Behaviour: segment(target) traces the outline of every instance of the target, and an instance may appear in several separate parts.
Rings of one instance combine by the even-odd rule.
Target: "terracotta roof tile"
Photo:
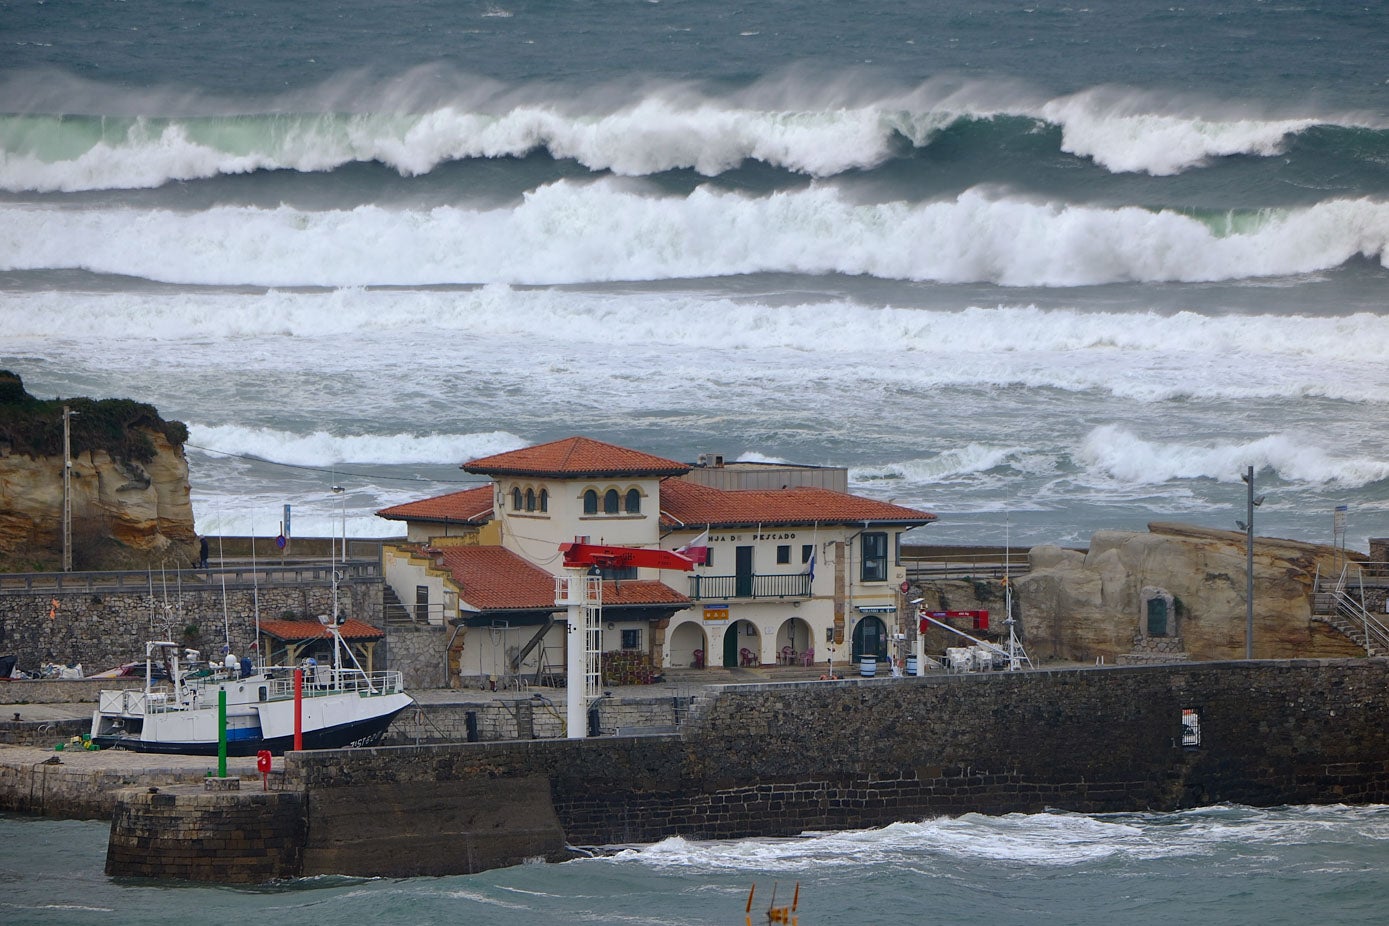
[[[725,526],[792,524],[856,524],[864,522],[922,525],[937,519],[934,514],[889,503],[815,487],[798,487],[776,490],[724,490],[701,485],[681,479],[669,478],[662,481],[660,498],[663,523],[668,527],[696,525]]]
[[[263,633],[285,641],[300,641],[316,639],[332,639],[327,629],[319,621],[262,620],[259,625],[259,630]],[[338,628],[345,640],[378,640],[386,636],[383,631],[364,622],[354,619],[349,619]]]
[[[460,587],[461,604],[479,610],[555,610],[555,594],[554,579],[551,574],[531,564],[516,554],[500,546],[444,547],[430,551],[450,572]]]
[[[536,610],[556,611],[554,576],[532,565],[518,555],[499,546],[443,547],[430,551],[450,572],[461,588],[463,604],[481,611]],[[689,598],[657,580],[604,581],[603,601],[604,607],[618,607],[664,605],[681,606],[689,604]]]
[[[642,605],[689,605],[690,599],[659,580],[624,580],[618,581],[604,580],[602,593],[604,607],[616,607]]]
[[[448,494],[406,503],[378,510],[377,516],[391,520],[420,521],[442,521],[481,524],[491,519],[494,487],[488,484]]]
[[[490,475],[517,475],[565,477],[638,476],[657,476],[680,475],[691,471],[689,465],[627,448],[582,437],[573,437],[473,460],[461,466],[467,472]]]

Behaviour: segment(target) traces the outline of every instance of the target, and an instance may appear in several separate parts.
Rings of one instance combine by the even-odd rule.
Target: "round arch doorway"
[[[752,665],[760,664],[760,640],[755,625],[746,620],[736,620],[726,628],[723,639],[722,666],[726,668],[736,668],[745,663],[745,653],[751,654]]]
[[[705,668],[707,661],[708,640],[703,627],[694,621],[685,621],[678,625],[672,633],[668,647],[669,665],[673,667],[687,665],[694,668]]]

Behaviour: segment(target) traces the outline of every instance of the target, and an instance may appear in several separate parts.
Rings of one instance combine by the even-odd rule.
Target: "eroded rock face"
[[[1149,602],[1155,599],[1171,604],[1155,606],[1159,624],[1167,607],[1164,640],[1179,639],[1184,652],[1196,660],[1238,659],[1245,654],[1245,534],[1173,524],[1153,523],[1148,533],[1107,531],[1096,532],[1086,554],[1043,545],[1030,551],[1030,574],[1017,580],[1014,591],[1029,651],[1044,658],[1090,662],[1102,656],[1109,663],[1159,640],[1149,637]],[[1254,658],[1326,658],[1364,656],[1364,651],[1326,625],[1311,620],[1312,588],[1319,566],[1323,575],[1335,574],[1338,553],[1330,547],[1261,537],[1254,544]]]
[[[163,433],[147,432],[157,452],[147,464],[115,460],[105,450],[73,454],[72,488],[73,564],[76,569],[122,568],[162,562],[187,564],[196,557],[196,542],[187,463],[182,448],[171,445]],[[48,567],[61,560],[63,519],[63,458],[0,453],[0,555],[22,569]]]

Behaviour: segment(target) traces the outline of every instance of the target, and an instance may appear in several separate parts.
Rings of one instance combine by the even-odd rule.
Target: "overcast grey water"
[[[1170,814],[1077,815],[1061,813],[932,819],[871,830],[806,834],[800,838],[701,842],[673,839],[604,857],[559,864],[533,864],[471,876],[393,880],[324,877],[253,888],[119,881],[102,876],[107,824],[0,817],[0,913],[7,922],[52,926],[246,923],[380,924],[384,926],[533,926],[538,923],[640,924],[644,926],[742,926],[748,889],[756,883],[753,923],[761,923],[775,886],[778,904],[787,903],[800,883],[799,923],[805,926],[836,924],[947,924],[951,926],[1114,926],[1118,924],[1292,926],[1382,924],[1389,901],[1389,809],[1383,806],[1255,808],[1221,806]]]
[[[1243,468],[1257,467],[1260,533],[1331,542],[1334,507],[1347,505],[1348,544],[1389,534],[1389,202],[1389,5],[1246,0],[1112,4],[767,0],[749,7],[704,0],[288,4],[5,0],[0,3],[0,362],[39,396],[136,397],[189,424],[193,496],[199,531],[273,533],[288,502],[297,534],[388,534],[376,508],[461,487],[463,460],[578,433],[691,462],[700,452],[848,467],[853,490],[940,514],[919,539],[982,544],[1085,543],[1093,531],[1174,519],[1228,529],[1244,512]],[[1386,808],[1216,808],[1174,814],[936,819],[848,833],[709,844],[672,840],[599,859],[434,880],[316,879],[254,890],[113,882],[102,876],[105,825],[0,817],[0,916],[17,923],[740,924],[747,887],[802,884],[801,923],[1380,924],[1389,900]]]

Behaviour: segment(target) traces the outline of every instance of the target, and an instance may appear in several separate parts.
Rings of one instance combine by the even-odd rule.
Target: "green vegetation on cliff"
[[[0,443],[8,443],[11,452],[33,456],[61,456],[63,452],[63,405],[71,408],[71,449],[74,454],[103,450],[116,459],[147,463],[155,457],[155,448],[149,433],[161,433],[174,447],[181,447],[188,439],[187,427],[183,422],[163,420],[152,405],[125,399],[96,400],[84,398],[41,400],[28,395],[18,374],[0,370]]]

